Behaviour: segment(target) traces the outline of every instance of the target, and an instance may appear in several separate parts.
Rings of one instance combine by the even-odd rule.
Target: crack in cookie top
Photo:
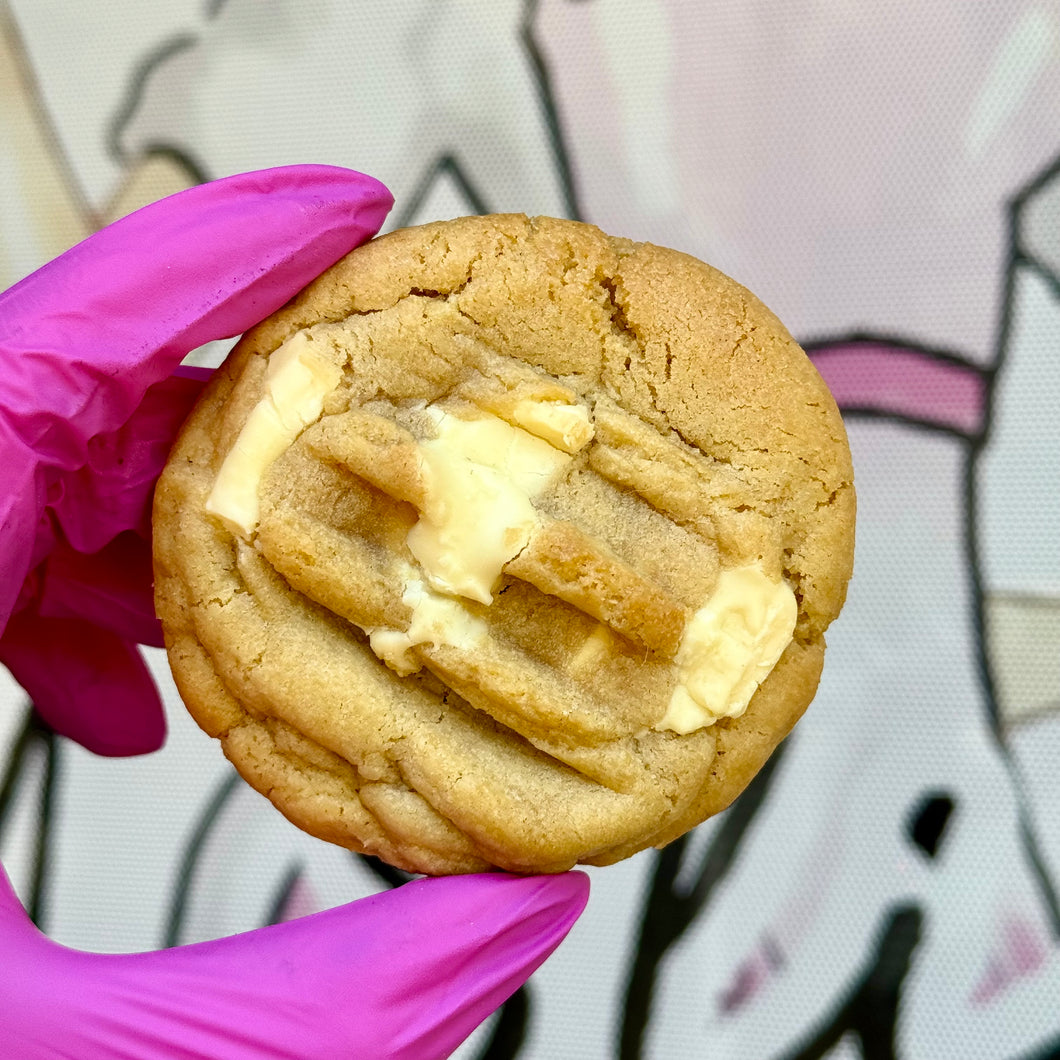
[[[360,248],[242,340],[187,423],[155,495],[157,594],[174,673],[189,708],[245,775],[300,827],[416,871],[557,871],[578,862],[606,863],[669,840],[731,802],[803,711],[817,688],[825,629],[840,609],[851,567],[854,506],[849,454],[836,406],[806,357],[767,309],[718,271],[677,252],[612,238],[576,222],[501,216],[463,219],[392,233]]]

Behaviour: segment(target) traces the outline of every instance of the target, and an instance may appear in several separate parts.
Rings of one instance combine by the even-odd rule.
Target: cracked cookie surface
[[[817,688],[827,627],[841,608],[852,564],[854,497],[846,436],[833,400],[803,352],[757,298],[714,269],[678,252],[617,239],[575,222],[507,215],[467,218],[394,232],[359,248],[239,342],[185,425],[155,492],[156,600],[177,685],[190,711],[248,781],[305,831],[416,872],[561,871],[577,863],[605,864],[669,841],[731,803],[802,714]]]

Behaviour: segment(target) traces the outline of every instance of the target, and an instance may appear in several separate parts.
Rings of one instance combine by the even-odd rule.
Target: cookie
[[[390,233],[357,249],[238,343],[185,424],[156,490],[154,517],[157,606],[176,683],[191,713],[245,777],[299,827],[322,838],[420,873],[559,872],[579,863],[606,864],[668,842],[731,803],[801,716],[815,693],[823,661],[825,631],[842,606],[852,563],[855,500],[843,422],[825,385],[783,326],[753,295],[714,269],[680,252],[614,238],[580,222],[502,215],[458,219]]]

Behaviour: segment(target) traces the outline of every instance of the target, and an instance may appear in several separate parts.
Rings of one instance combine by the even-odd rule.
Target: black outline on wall
[[[41,759],[41,774],[33,826],[33,850],[26,906],[29,917],[42,931],[46,930],[48,886],[53,859],[55,807],[61,779],[61,756],[58,738],[32,705],[28,704],[25,709],[23,722],[15,738],[0,784],[0,839],[30,769],[31,760]]]
[[[523,8],[517,33],[531,74],[567,216],[577,220],[582,219],[575,173],[549,66],[535,29],[540,0],[523,0]],[[108,129],[107,143],[111,156],[126,163],[131,162],[121,144],[123,133],[142,104],[147,87],[154,75],[172,59],[198,44],[202,36],[186,30],[175,34],[151,50],[136,66]],[[410,223],[439,180],[449,178],[454,181],[472,213],[483,214],[492,212],[487,196],[461,158],[460,148],[452,144],[428,162],[414,191],[396,216],[399,227]],[[179,162],[192,179],[200,183],[212,179],[208,169],[186,145],[157,140],[145,145],[139,153],[144,157],[164,156]],[[228,0],[208,0],[203,12],[207,19],[217,18]]]

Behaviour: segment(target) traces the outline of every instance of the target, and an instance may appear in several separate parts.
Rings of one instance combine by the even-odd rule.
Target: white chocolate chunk
[[[557,401],[543,401],[531,399],[525,399],[516,403],[511,414],[514,421],[518,426],[568,454],[578,453],[593,438],[594,428],[588,408],[580,404],[569,404]]]
[[[459,601],[434,591],[411,573],[401,599],[411,610],[410,624],[405,632],[384,627],[369,631],[369,643],[374,653],[399,675],[405,676],[420,669],[423,663],[413,653],[413,649],[419,644],[448,645],[472,650],[486,638],[489,629],[483,620],[467,611]]]
[[[797,603],[790,587],[765,575],[756,565],[721,570],[714,593],[687,623],[675,660],[678,668],[678,682],[665,714],[654,728],[686,734],[715,723],[721,717],[740,717],[760,684],[765,680],[792,639],[797,617]]]
[[[260,516],[259,488],[262,478],[271,465],[322,412],[325,398],[339,385],[342,369],[313,347],[313,340],[306,331],[298,331],[271,355],[267,369],[264,395],[250,412],[232,448],[225,457],[206,504],[206,510],[215,515],[235,534],[248,538],[254,533]]]
[[[434,421],[436,436],[419,443],[426,497],[419,520],[409,533],[406,542],[430,584],[440,591],[491,604],[493,588],[505,564],[523,550],[539,521],[532,502],[570,462],[571,457],[543,440],[492,415],[483,413],[465,420],[435,407],[426,410]]]

